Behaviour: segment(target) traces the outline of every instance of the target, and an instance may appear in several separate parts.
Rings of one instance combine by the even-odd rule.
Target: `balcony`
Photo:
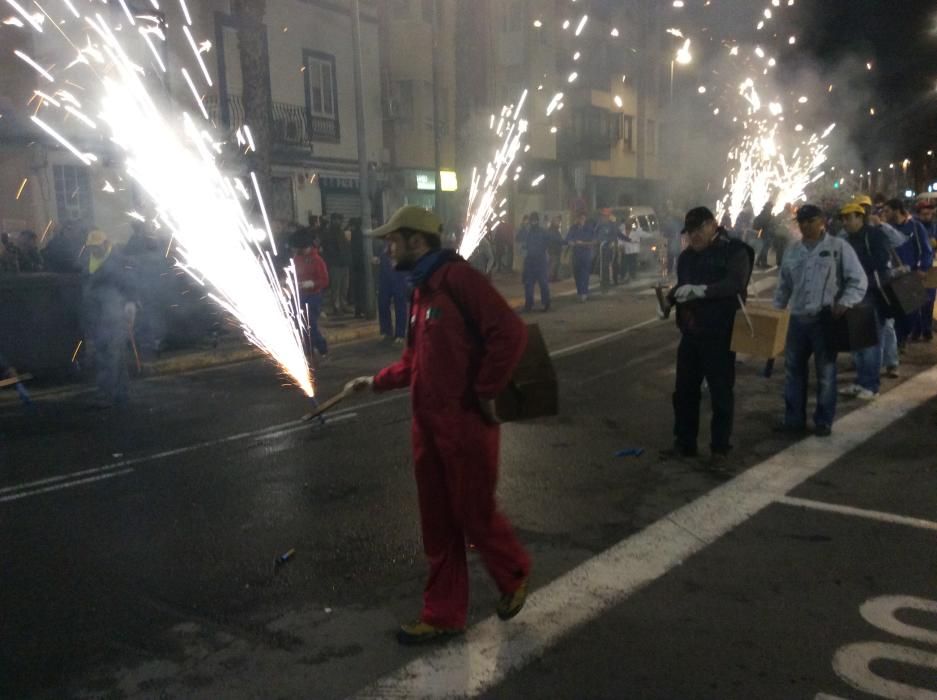
[[[607,160],[611,157],[610,150],[623,138],[620,115],[611,113],[607,110],[589,105],[574,109],[569,117],[568,123],[559,131],[557,149],[560,158],[566,160]]]
[[[309,115],[304,106],[273,102],[271,127],[273,144],[280,146],[308,147],[315,142],[338,142],[340,138],[339,124],[337,119]],[[245,112],[242,97],[238,95],[228,95],[224,101],[220,101],[217,96],[210,95],[205,98],[205,106],[211,121],[219,128],[231,134],[245,124]]]

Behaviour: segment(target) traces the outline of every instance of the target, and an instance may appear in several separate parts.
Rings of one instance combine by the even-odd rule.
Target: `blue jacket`
[[[578,224],[573,224],[570,228],[567,234],[566,239],[567,244],[581,242],[594,243],[596,240],[596,234],[595,227],[588,221],[581,226]]]
[[[869,281],[852,246],[843,239],[824,234],[814,247],[808,247],[802,240],[790,247],[784,257],[774,298],[774,307],[780,309],[789,308],[793,316],[814,316],[835,303],[850,307],[863,301]]]
[[[847,235],[846,239],[851,244],[868,279],[868,286],[865,299],[875,304],[880,311],[886,311],[888,305],[882,292],[880,285],[887,280],[890,263],[890,246],[886,234],[879,228],[866,225],[855,234]]]
[[[525,252],[525,257],[530,258],[546,258],[551,245],[551,240],[554,236],[554,234],[538,225],[532,225],[527,228],[522,230],[517,237],[517,241]]]
[[[909,217],[903,224],[900,224],[894,227],[907,238],[907,242],[895,249],[903,264],[914,270],[928,270],[933,266],[934,254],[926,229],[921,222]]]

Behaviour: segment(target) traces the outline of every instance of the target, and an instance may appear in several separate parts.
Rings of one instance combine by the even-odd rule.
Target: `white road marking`
[[[656,323],[663,323],[659,319],[653,318],[626,328],[580,343],[558,350],[551,352],[550,356],[557,359],[600,345],[607,343],[618,338],[634,331]]]
[[[833,659],[833,669],[838,676],[851,686],[865,693],[892,700],[937,700],[937,692],[909,685],[881,677],[871,669],[872,664],[886,660],[930,670],[937,671],[937,653],[900,645],[875,642],[864,642],[849,645],[838,650]]]
[[[864,509],[789,496],[785,496],[778,499],[779,503],[791,506],[853,516],[884,522],[909,526],[926,530],[937,531],[937,522],[879,511]]]
[[[80,479],[73,480],[42,488],[17,492],[7,496],[0,497],[0,503],[18,500],[51,492],[66,489],[99,481],[129,474],[133,472],[134,468],[130,468]]]
[[[343,422],[357,417],[358,413],[350,410],[329,416],[324,426],[316,422],[300,423],[293,421],[266,428],[262,430],[241,433],[132,459],[123,460],[99,467],[33,481],[0,489],[0,503],[18,500],[27,497],[40,495],[131,473],[135,470],[131,466],[160,460],[209,447],[240,440],[253,438],[260,440],[280,438],[293,433]]]
[[[937,647],[937,629],[931,629],[905,623],[897,619],[896,613],[900,610],[913,610],[928,613],[932,616],[937,614],[937,601],[917,597],[902,595],[882,596],[866,601],[860,608],[860,614],[868,622],[879,629],[889,634],[906,639]]]
[[[508,624],[491,617],[470,628],[464,637],[414,661],[362,690],[356,698],[430,698],[475,696],[493,687],[513,671],[521,668],[565,636],[670,571],[825,468],[937,394],[937,367],[890,391],[878,401],[852,413],[835,424],[833,437],[805,439],[672,513],[534,592],[520,616]]]

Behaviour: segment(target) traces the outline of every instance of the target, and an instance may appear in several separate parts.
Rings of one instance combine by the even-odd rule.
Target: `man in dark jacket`
[[[883,353],[882,348],[883,333],[886,317],[893,315],[881,289],[881,283],[887,279],[890,261],[889,242],[880,228],[870,226],[863,207],[855,202],[844,206],[840,212],[848,241],[854,249],[869,282],[864,302],[874,309],[878,330],[879,344],[852,353],[857,371],[856,383],[843,388],[838,392],[844,396],[872,400],[879,395]]]
[[[551,240],[553,235],[550,230],[540,227],[540,218],[538,212],[533,212],[528,216],[529,225],[518,234],[517,240],[524,254],[523,272],[522,276],[525,292],[525,312],[530,312],[534,305],[534,289],[535,285],[539,286],[543,311],[549,311],[551,302],[549,283],[549,248],[557,241]]]
[[[330,224],[324,235],[322,243],[322,253],[329,270],[330,282],[330,304],[332,312],[337,315],[345,313],[349,288],[349,277],[352,260],[351,251],[351,232],[344,224],[344,216],[339,213],[333,213],[330,220]]]
[[[373,231],[371,235],[389,238],[397,268],[409,271],[413,292],[408,342],[400,360],[375,375],[352,380],[347,388],[382,392],[410,387],[412,403],[412,435],[423,541],[430,568],[420,620],[401,627],[396,635],[401,644],[415,644],[441,639],[463,631],[469,606],[466,543],[472,543],[502,594],[496,613],[505,621],[518,613],[526,600],[530,560],[495,501],[500,433],[494,409],[494,399],[506,386],[526,347],[526,327],[488,280],[452,251],[441,249],[438,218],[431,212],[412,205],[397,211],[386,225]]]
[[[677,307],[677,323],[682,335],[678,351],[676,384],[673,399],[675,418],[675,445],[661,454],[665,459],[696,456],[702,384],[704,378],[708,383],[712,406],[711,439],[711,458],[707,467],[717,471],[726,468],[734,417],[735,355],[730,349],[735,316],[741,300],[745,299],[755,253],[746,243],[729,238],[709,209],[700,206],[687,213],[684,223],[690,245],[677,259],[677,286],[671,290],[669,298]]]

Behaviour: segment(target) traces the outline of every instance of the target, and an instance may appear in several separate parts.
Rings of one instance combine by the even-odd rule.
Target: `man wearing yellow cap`
[[[98,395],[96,405],[103,408],[126,402],[128,395],[129,379],[127,365],[127,352],[134,315],[136,294],[132,274],[122,256],[114,250],[113,244],[104,232],[96,229],[90,232],[86,241],[86,249],[89,254],[83,289],[83,324],[85,336],[93,347]]]
[[[526,600],[530,560],[495,501],[500,433],[493,407],[495,397],[505,389],[526,347],[527,328],[487,279],[451,250],[441,249],[440,222],[432,212],[411,205],[398,210],[385,225],[370,232],[372,236],[388,239],[397,269],[409,272],[412,291],[410,325],[402,358],[373,376],[350,381],[348,389],[382,392],[410,387],[412,406],[412,438],[424,550],[431,566],[419,621],[402,626],[396,634],[400,644],[417,644],[446,638],[464,630],[468,609],[467,542],[474,546],[502,595],[496,613],[505,621],[518,613]]]
[[[889,245],[884,233],[880,229],[870,226],[864,209],[859,203],[848,203],[840,211],[847,239],[853,248],[868,279],[868,286],[863,303],[871,305],[875,312],[878,329],[878,344],[852,353],[858,374],[855,383],[842,388],[839,393],[845,397],[855,397],[868,401],[878,397],[881,383],[882,349],[885,321],[888,316],[893,316],[881,286],[887,278],[890,259]]]

